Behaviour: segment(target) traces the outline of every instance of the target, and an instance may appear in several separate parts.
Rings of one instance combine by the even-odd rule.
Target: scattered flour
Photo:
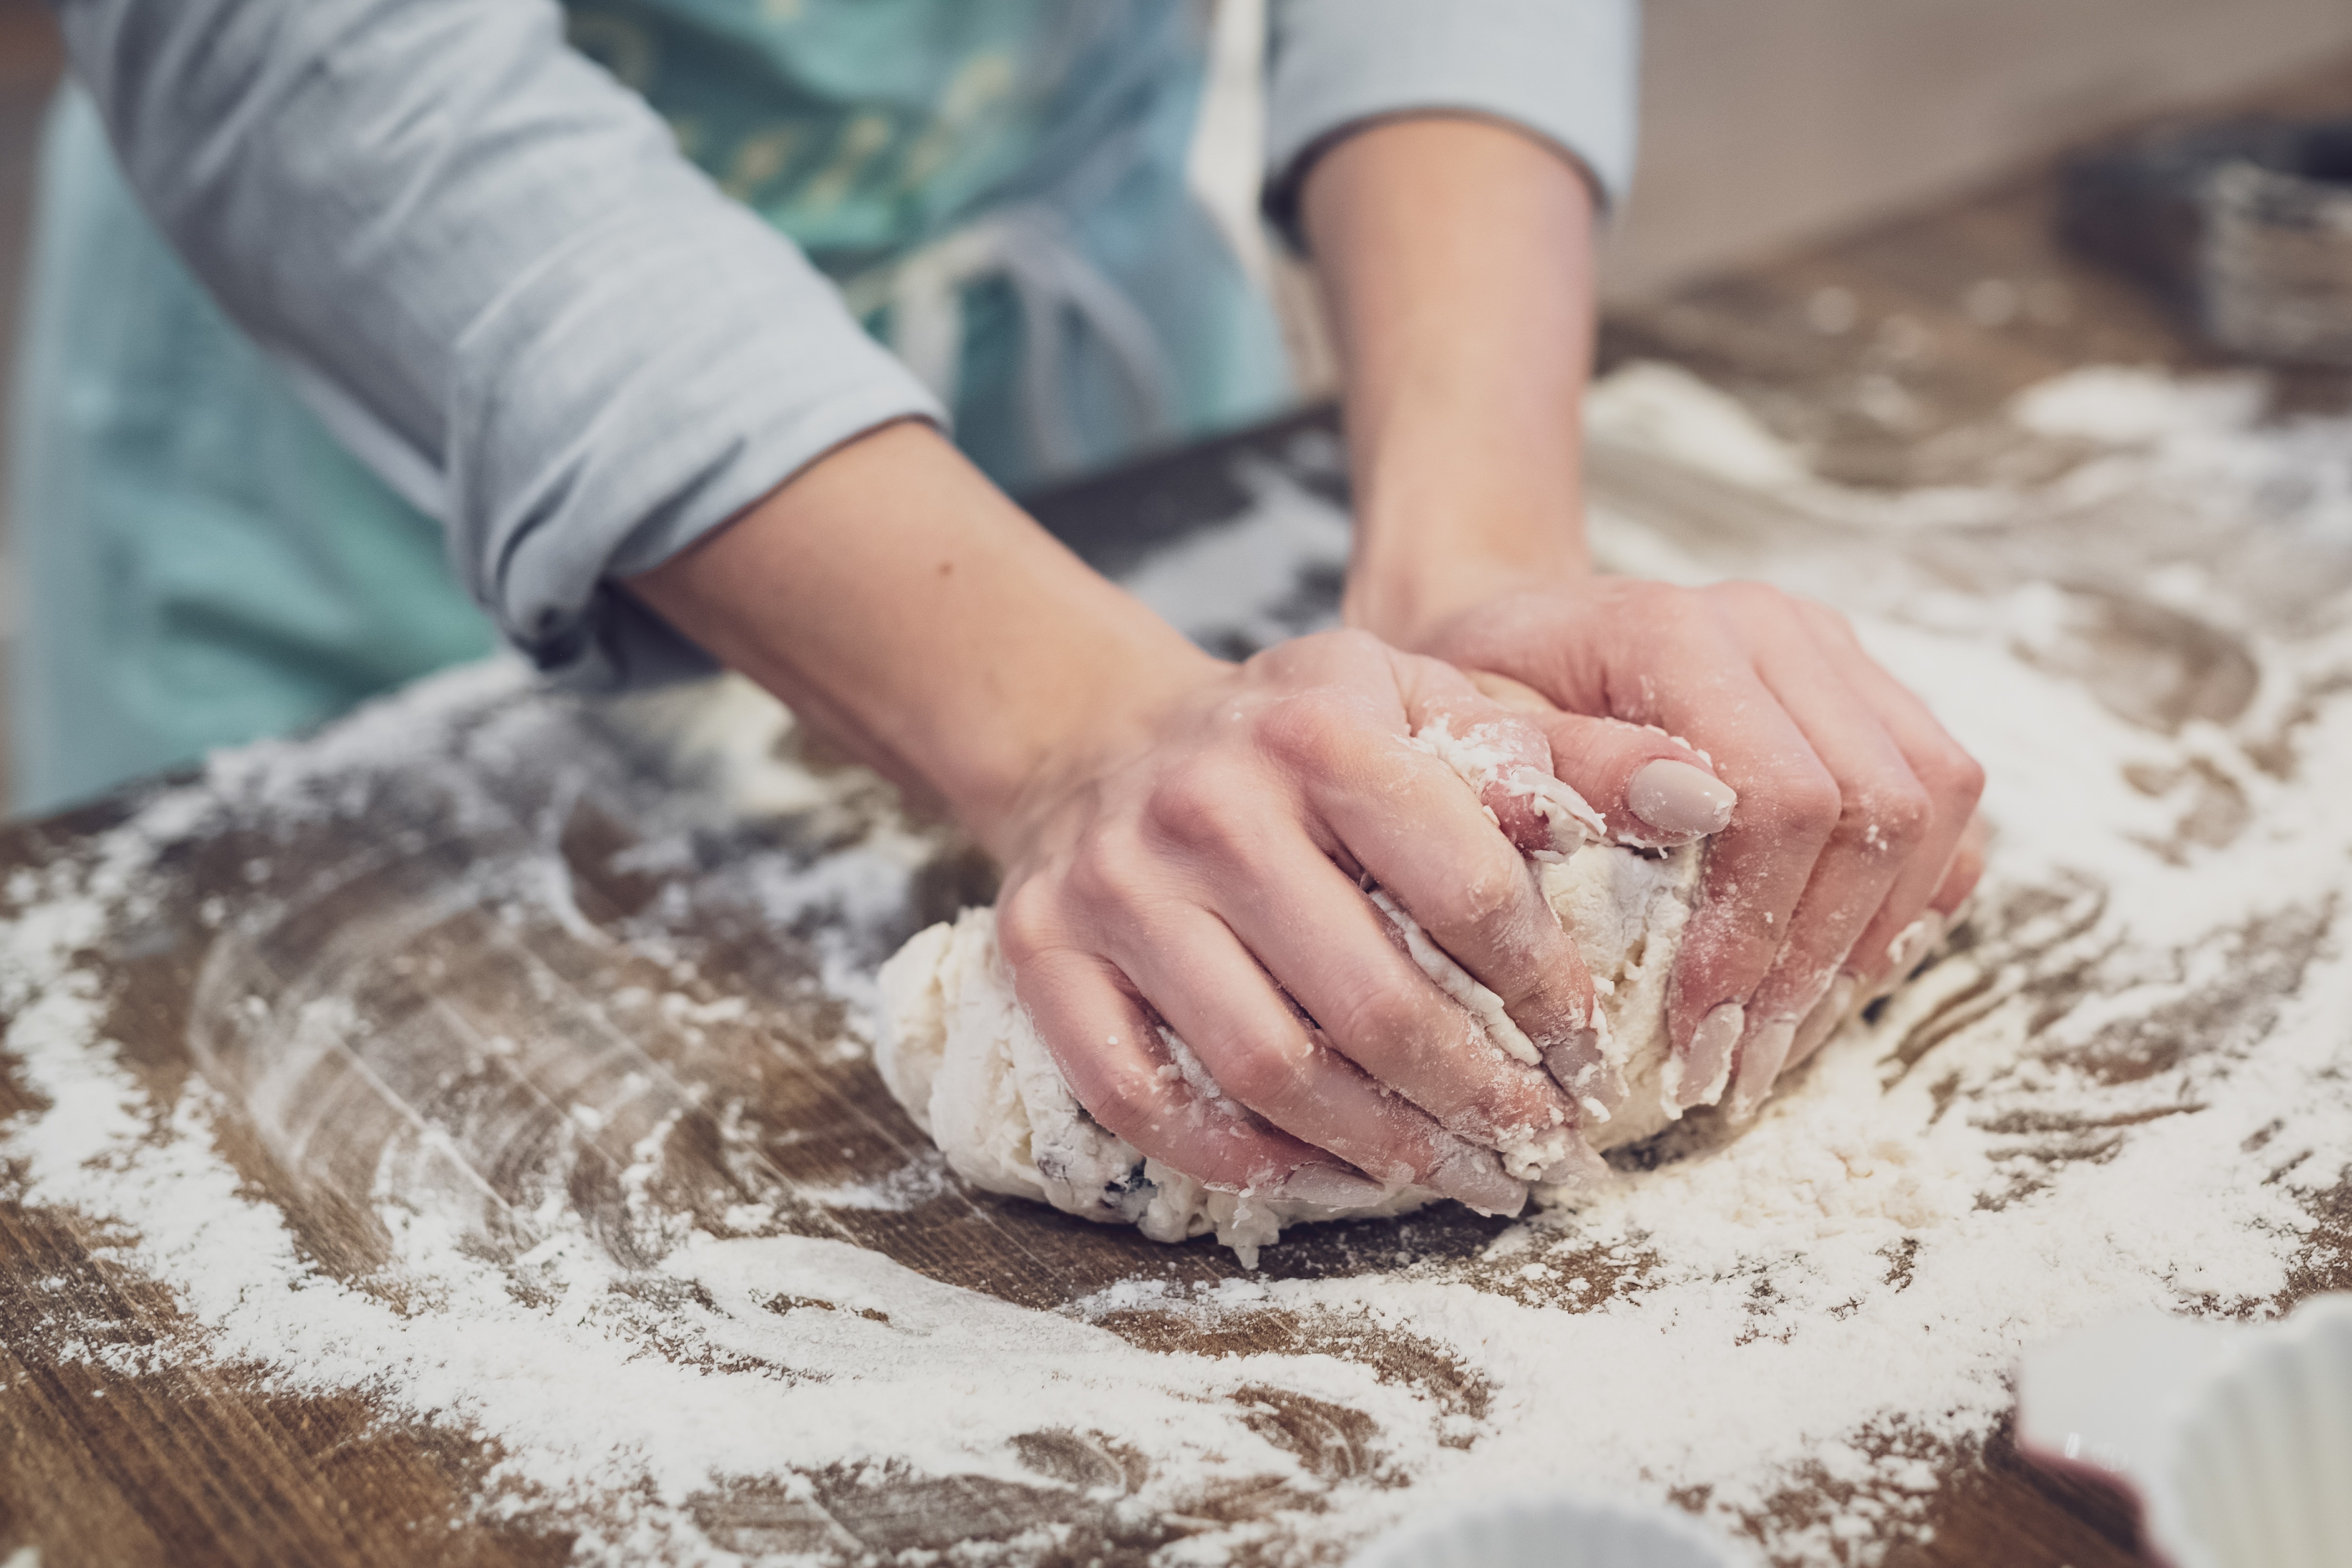
[[[717,1232],[665,1206],[660,1127],[640,1138],[623,1177],[633,1262],[555,1186],[518,1203],[527,1235],[488,1247],[457,1187],[383,1183],[362,1194],[391,1240],[380,1264],[339,1271],[298,1244],[296,1222],[243,1184],[222,1135],[245,1112],[200,1079],[163,1094],[111,1040],[109,952],[128,944],[184,876],[186,852],[241,833],[258,862],[289,821],[369,824],[384,793],[428,798],[450,841],[488,846],[457,878],[495,919],[563,930],[580,913],[551,775],[635,821],[638,862],[704,869],[584,936],[648,967],[640,1007],[691,979],[670,896],[727,896],[822,943],[815,962],[854,1038],[872,1015],[871,969],[904,936],[929,838],[902,823],[819,842],[734,841],[706,861],[701,835],[748,784],[639,789],[595,760],[595,737],[633,731],[539,695],[506,663],[432,681],[310,740],[235,752],[78,849],[9,873],[0,950],[6,1070],[36,1106],[0,1125],[0,1194],[94,1224],[115,1270],[168,1291],[184,1327],[149,1344],[57,1318],[12,1349],[133,1376],[184,1366],[237,1367],[283,1394],[361,1394],[385,1422],[428,1422],[496,1445],[477,1513],[572,1531],[581,1562],[866,1561],[882,1553],[824,1503],[841,1476],[960,1476],[1054,1490],[1108,1528],[1172,1520],[1148,1552],[1165,1564],[1326,1555],[1422,1504],[1559,1482],[1696,1506],[1789,1563],[1869,1563],[1921,1531],[1939,1468],[1996,1427],[2020,1346],[2126,1309],[2263,1316],[2345,1262],[2315,1216],[2345,1185],[2352,1122],[2352,968],[2337,926],[2352,882],[2352,519],[2345,501],[2352,420],[2263,425],[2233,403],[2179,399],[2149,441],[2147,385],[2069,378],[2023,411],[2098,450],[2044,491],[1906,498],[1838,492],[1763,462],[1749,431],[1732,470],[1822,524],[1823,543],[1774,559],[1776,580],[1828,597],[1989,767],[1995,838],[1981,912],[1957,954],[1820,1054],[1737,1139],[1691,1119],[1623,1164],[1627,1178],[1500,1233],[1474,1256],[1442,1251],[1310,1277],[1176,1285],[1146,1269],[1045,1311],[944,1285],[828,1234]],[[1121,1330],[1140,1313],[1198,1333],[1280,1322],[1307,1346],[1385,1334],[1457,1368],[1468,1402],[1342,1353],[1145,1351]],[[1359,1416],[1362,1462],[1333,1468],[1269,1437],[1269,1399]],[[804,1528],[779,1547],[723,1534],[699,1502],[761,1477]],[[1050,1479],[1022,1457],[1041,1431],[1150,1461],[1118,1486]],[[1604,559],[1713,559],[1698,537],[1619,507],[1600,527]],[[1643,420],[1714,429],[1738,411],[1653,378]],[[956,1562],[1034,1561],[1062,1549],[1052,1531],[961,1546]],[[226,936],[265,912],[226,899],[205,916]],[[380,845],[387,867],[434,852],[423,839]],[[1255,1512],[1203,1501],[1272,1486]],[[462,1151],[462,1127],[421,1133]]]

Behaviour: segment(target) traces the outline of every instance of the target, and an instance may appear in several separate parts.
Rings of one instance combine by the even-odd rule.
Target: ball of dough
[[[914,936],[880,971],[884,1014],[875,1058],[887,1087],[965,1180],[991,1191],[1045,1201],[1064,1211],[1102,1223],[1132,1224],[1155,1239],[1177,1242],[1212,1230],[1248,1262],[1287,1225],[1327,1218],[1403,1213],[1436,1199],[1423,1188],[1396,1186],[1377,1202],[1343,1210],[1244,1193],[1211,1190],[1150,1158],[1093,1120],[1075,1098],[1017,998],[996,942],[993,910],[973,909]],[[1604,1122],[1588,1113],[1580,1131],[1590,1146],[1604,1150],[1654,1135],[1678,1114],[1664,1021],[1665,988],[1696,889],[1699,852],[1694,846],[1663,853],[1592,843],[1561,860],[1536,864],[1544,893],[1590,967],[1600,1000],[1606,1061],[1624,1080],[1624,1100]],[[1412,951],[1432,978],[1458,998],[1486,992],[1405,920],[1400,922]],[[1506,1166],[1531,1177],[1546,1160],[1507,1148]]]

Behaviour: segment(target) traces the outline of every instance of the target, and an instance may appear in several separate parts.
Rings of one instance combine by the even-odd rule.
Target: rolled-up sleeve
[[[788,241],[721,193],[679,154],[667,128],[641,101],[567,46],[553,0],[58,0],[71,61],[99,103],[131,183],[191,268],[363,459],[447,526],[455,567],[510,641],[571,685],[611,689],[700,666],[700,655],[610,582],[667,559],[843,440],[898,417],[944,418],[929,392],[853,321],[833,287]]]
[[[1352,126],[1400,115],[1433,111],[1476,114],[1510,121],[1555,143],[1589,171],[1604,203],[1621,202],[1630,181],[1634,155],[1639,27],[1638,0],[1274,0],[1269,13],[1266,212],[1296,240],[1298,183],[1315,156]]]

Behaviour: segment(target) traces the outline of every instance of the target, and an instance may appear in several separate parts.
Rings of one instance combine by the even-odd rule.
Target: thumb
[[[1485,695],[1463,674],[1438,662],[1407,655],[1411,669],[1403,688],[1411,745],[1445,764],[1472,789],[1502,831],[1521,852],[1557,860],[1605,832],[1604,821],[1555,770],[1553,758],[1538,715],[1508,707]]]

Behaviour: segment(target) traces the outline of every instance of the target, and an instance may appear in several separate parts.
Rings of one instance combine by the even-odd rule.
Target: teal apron
[[[1203,59],[1196,8],[1183,0],[598,0],[571,8],[572,42],[665,114],[690,158],[805,248],[877,335],[897,346],[954,411],[957,442],[1000,483],[1017,487],[1272,413],[1289,391],[1271,312],[1184,183]],[[16,810],[41,810],[195,758],[211,747],[300,729],[426,672],[488,652],[495,637],[445,562],[441,530],[335,444],[265,357],[226,320],[135,207],[86,98],[68,90],[48,128],[16,395],[9,503],[27,612],[11,676]]]

